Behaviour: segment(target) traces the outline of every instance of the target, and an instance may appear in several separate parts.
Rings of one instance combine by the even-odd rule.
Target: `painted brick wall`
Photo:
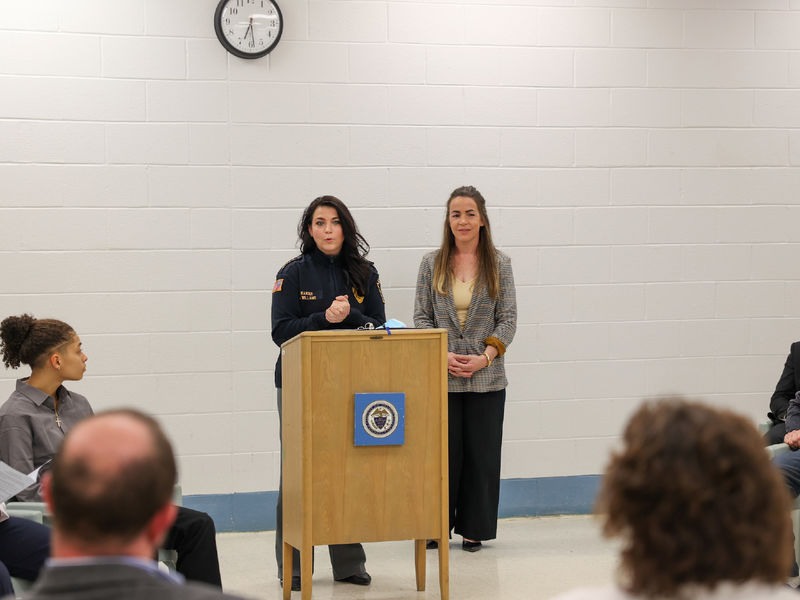
[[[519,329],[509,353],[509,388],[503,466],[506,479],[599,474],[624,420],[642,397],[680,391],[762,417],[790,342],[800,337],[800,244],[794,239],[800,211],[800,2],[793,0],[471,0],[414,1],[279,0],[287,23],[282,42],[268,58],[248,62],[227,55],[216,40],[211,22],[216,0],[33,0],[4,4],[0,23],[0,315],[27,312],[66,319],[80,331],[90,358],[88,376],[74,386],[99,408],[131,404],[158,414],[178,445],[184,490],[191,495],[274,490],[277,486],[278,440],[271,371],[277,353],[269,337],[269,293],[277,267],[295,254],[295,228],[302,207],[319,193],[337,194],[353,207],[382,276],[390,316],[409,322],[419,257],[439,242],[444,203],[451,188],[467,183],[479,186],[489,201],[496,240],[513,258],[519,298]],[[2,396],[10,392],[16,372],[0,372]]]

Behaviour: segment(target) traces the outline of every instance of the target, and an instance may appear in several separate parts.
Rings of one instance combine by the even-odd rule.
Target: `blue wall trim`
[[[191,495],[183,497],[183,505],[189,508],[206,512],[213,518],[218,532],[259,531],[275,529],[276,517],[277,491],[208,495]]]
[[[599,474],[576,476],[501,480],[499,518],[564,514],[586,514],[591,512],[602,478]],[[187,507],[206,512],[214,519],[218,532],[262,531],[275,529],[275,511],[277,500],[277,491],[262,492],[184,496],[183,503]]]
[[[501,481],[499,509],[498,514],[499,518],[526,516],[538,516],[562,514],[588,514],[592,511],[602,477],[598,475],[581,475],[583,476],[554,477],[523,479],[506,479]]]

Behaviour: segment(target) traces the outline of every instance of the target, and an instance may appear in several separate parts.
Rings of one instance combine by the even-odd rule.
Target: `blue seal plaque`
[[[405,403],[405,393],[356,393],[354,421],[355,429],[354,442],[355,446],[381,445],[404,445]]]

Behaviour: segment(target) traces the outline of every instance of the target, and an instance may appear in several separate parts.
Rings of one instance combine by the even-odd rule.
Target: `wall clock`
[[[269,53],[279,42],[283,29],[283,17],[275,0],[220,0],[214,14],[214,25],[216,34],[220,42],[227,51],[236,56],[247,59],[259,58]]]

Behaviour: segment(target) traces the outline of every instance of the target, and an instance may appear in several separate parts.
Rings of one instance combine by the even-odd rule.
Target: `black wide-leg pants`
[[[499,498],[502,434],[506,393],[504,389],[490,392],[454,392],[448,394],[449,438],[449,492],[450,528],[465,538],[478,541],[494,539],[496,535]]]

